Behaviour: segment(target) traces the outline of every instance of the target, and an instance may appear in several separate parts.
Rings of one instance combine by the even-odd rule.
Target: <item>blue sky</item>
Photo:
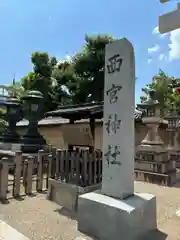
[[[160,5],[159,0],[131,0],[127,1],[119,0],[93,0],[89,1],[83,0],[5,0],[0,2],[0,27],[1,31],[0,48],[0,84],[6,84],[10,83],[14,73],[17,80],[28,73],[32,68],[30,60],[31,53],[34,51],[45,51],[52,55],[56,56],[59,60],[64,59],[67,55],[71,56],[76,52],[80,50],[84,42],[84,37],[85,33],[91,34],[104,33],[108,33],[115,37],[126,37],[131,41],[134,46],[136,59],[136,73],[137,77],[136,90],[136,99],[137,103],[141,92],[141,88],[146,84],[150,82],[152,77],[157,73],[159,68],[161,68],[170,75],[180,77],[180,31],[178,30],[164,36],[159,35],[156,27],[158,24],[158,16],[176,8],[176,1]]]

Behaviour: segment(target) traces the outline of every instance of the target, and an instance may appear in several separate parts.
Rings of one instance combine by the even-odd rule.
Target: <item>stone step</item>
[[[168,173],[166,174],[150,172],[141,170],[135,170],[135,180],[138,181],[142,181],[152,183],[168,186],[172,185],[172,184],[176,183],[177,179],[176,178],[176,170]]]
[[[176,169],[176,166],[175,161],[158,162],[149,161],[137,160],[135,162],[135,170],[151,172],[165,174]]]

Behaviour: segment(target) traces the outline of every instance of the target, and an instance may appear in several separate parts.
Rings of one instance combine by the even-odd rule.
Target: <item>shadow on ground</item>
[[[54,212],[58,212],[59,214],[72,219],[73,220],[77,220],[77,213],[73,211],[71,211],[63,207],[55,210],[54,211]]]
[[[149,233],[149,234],[144,236],[139,239],[140,240],[166,240],[168,236],[168,235],[161,231],[159,231],[158,229],[155,231],[153,231]]]

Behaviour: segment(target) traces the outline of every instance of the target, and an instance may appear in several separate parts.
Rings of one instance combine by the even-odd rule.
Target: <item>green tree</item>
[[[21,83],[22,82],[17,82],[14,80],[13,79],[13,83],[8,86],[8,94],[11,96],[16,96],[19,100],[24,94],[25,90]]]
[[[53,71],[52,76],[55,81],[54,82],[53,94],[52,95],[54,101],[58,104],[72,104],[73,102],[72,97],[73,99],[74,93],[76,91],[77,83],[78,80],[76,74],[75,76],[74,68],[71,62],[67,61],[62,61],[57,64]]]
[[[31,59],[33,66],[33,72],[28,73],[28,75],[22,78],[22,85],[25,89],[26,90],[36,90],[40,91],[44,94],[47,94],[49,91],[52,85],[52,81],[51,76],[53,68],[57,62],[55,58],[54,57],[52,62],[52,58],[49,57],[48,53],[34,52],[31,57]]]
[[[65,62],[60,62],[56,67],[53,72],[53,76],[56,80],[56,85],[54,91],[54,97],[57,101],[62,103],[63,104],[77,104],[87,102],[88,96],[87,86],[89,82],[81,76],[77,74],[75,70],[75,66],[73,61],[63,61]]]
[[[104,96],[104,76],[105,54],[105,46],[109,43],[115,39],[107,35],[101,35],[91,36],[85,35],[85,43],[82,50],[73,57],[72,57],[71,61],[66,61],[57,63],[56,58],[49,57],[48,53],[41,53],[37,52],[33,53],[31,58],[33,66],[33,71],[29,73],[22,80],[22,85],[25,91],[30,90],[38,90],[42,92],[46,98],[46,111],[52,110],[60,104],[75,103],[73,104],[95,101],[102,101]]]
[[[151,82],[153,83],[147,84],[143,89],[142,87],[142,92],[145,94],[139,98],[141,99],[141,102],[143,102],[146,100],[147,100],[149,90],[156,90],[156,94],[157,99],[159,102],[162,110],[169,108],[170,104],[174,103],[177,104],[178,104],[179,98],[180,97],[175,94],[174,95],[172,88],[168,85],[171,84],[174,79],[174,77],[170,77],[161,70],[159,70],[159,72],[157,76],[155,76],[156,81]]]
[[[53,71],[57,65],[57,61],[55,57],[51,57],[47,54],[49,53],[39,52],[34,52],[32,55],[31,59],[33,66],[33,71],[29,72],[27,76],[23,77],[21,82],[23,87],[26,91],[33,90],[37,90],[42,92],[45,98],[45,107],[44,111],[47,111],[54,110],[60,102],[56,101],[56,99],[54,99],[54,93],[56,90],[56,86],[54,83],[55,79],[52,77]]]
[[[86,101],[86,102],[91,101],[102,101],[104,96],[104,76],[105,54],[105,47],[106,45],[114,40],[113,38],[107,35],[102,35],[90,36],[86,35],[85,38],[85,43],[82,51],[81,52],[76,54],[72,59],[72,64],[74,65],[74,69],[75,73],[78,77],[78,81],[76,92],[76,98],[83,102]]]
[[[7,127],[7,123],[4,119],[4,118],[6,111],[4,107],[0,107],[0,136],[2,134],[6,131]]]
[[[16,86],[12,85],[10,86],[10,90],[16,92],[17,96],[22,96],[24,91],[35,90],[41,91],[44,95],[45,99],[45,111],[54,110],[59,104],[76,103],[81,103],[95,101],[102,101],[104,96],[104,76],[105,54],[105,46],[114,40],[113,38],[107,35],[101,35],[91,36],[85,35],[85,43],[82,50],[73,57],[72,57],[71,61],[66,61],[57,63],[56,57],[51,57],[45,52],[34,52],[31,57],[33,67],[33,71],[28,73],[27,75],[22,78],[21,82],[16,84]]]

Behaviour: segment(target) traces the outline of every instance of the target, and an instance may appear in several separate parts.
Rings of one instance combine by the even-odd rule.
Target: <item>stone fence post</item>
[[[26,185],[26,194],[28,195],[32,194],[32,182],[33,168],[33,164],[34,158],[31,156],[30,155],[27,159],[27,170]]]
[[[1,167],[0,182],[0,198],[2,202],[7,200],[8,185],[8,181],[9,165],[8,159],[9,158],[5,157],[1,159]]]
[[[51,168],[51,172],[50,176],[51,178],[55,178],[56,172],[56,156],[57,158],[56,153],[56,147],[52,147],[52,157]]]
[[[21,178],[22,166],[23,156],[22,158],[22,153],[21,151],[17,151],[15,155],[15,166],[14,181],[13,195],[15,198],[20,196],[20,188],[21,182],[20,184]]]
[[[41,192],[43,189],[43,161],[44,157],[43,159],[44,150],[39,150],[38,155],[38,165],[37,180],[37,191]]]

